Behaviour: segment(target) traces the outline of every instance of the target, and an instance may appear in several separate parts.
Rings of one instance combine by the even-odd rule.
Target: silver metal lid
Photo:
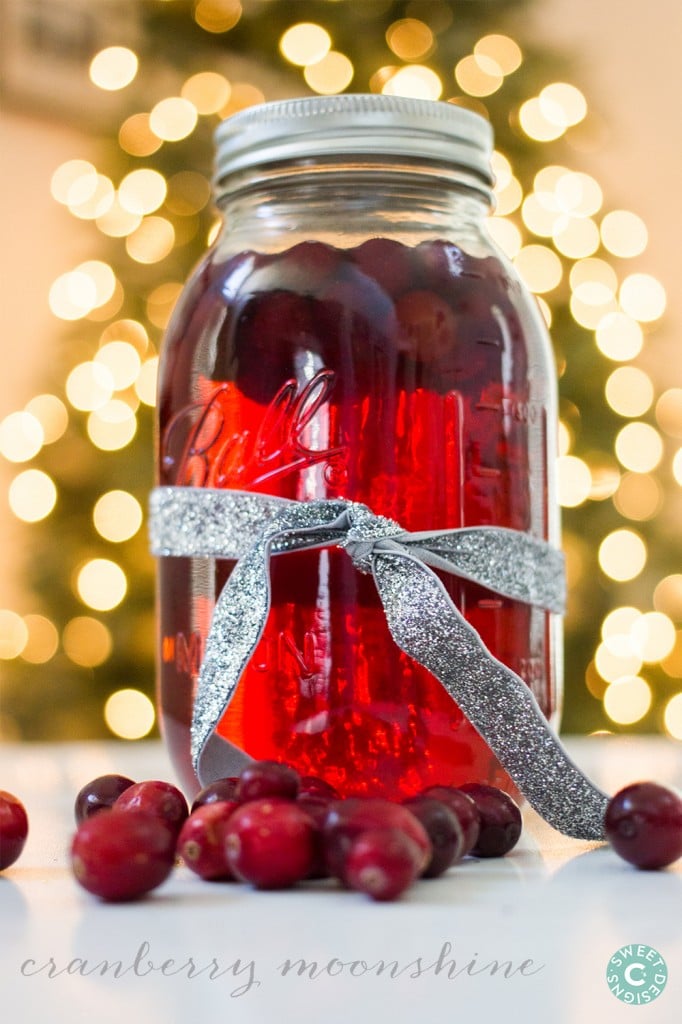
[[[458,166],[478,176],[487,186],[493,183],[490,161],[493,145],[493,133],[489,122],[479,115],[451,103],[371,94],[343,94],[271,102],[250,107],[231,116],[220,124],[215,133],[217,183],[236,171],[281,161],[310,159],[322,155],[416,157],[426,161]]]

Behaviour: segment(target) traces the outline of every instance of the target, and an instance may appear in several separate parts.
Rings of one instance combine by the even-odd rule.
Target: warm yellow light
[[[50,444],[56,442],[66,431],[68,424],[68,413],[64,404],[57,396],[50,394],[41,394],[30,400],[25,407],[26,412],[37,419],[43,429],[43,444]]]
[[[239,0],[197,0],[194,12],[194,18],[198,25],[210,33],[219,34],[228,31],[237,24],[242,14],[242,6]]]
[[[669,656],[662,661],[661,667],[666,674],[674,679],[682,679],[682,630],[678,630],[676,636],[676,641],[674,649]]]
[[[93,189],[88,198],[82,201],[69,202],[69,210],[72,215],[83,220],[95,220],[106,213],[112,207],[115,197],[115,191],[112,181],[105,175],[97,174]]]
[[[136,498],[131,494],[122,490],[112,490],[102,495],[95,504],[93,511],[93,522],[98,533],[105,539],[114,543],[120,543],[128,540],[139,531],[143,519],[142,508]]]
[[[652,697],[651,689],[648,683],[641,677],[632,675],[623,677],[611,683],[605,692],[603,700],[605,712],[613,722],[624,725],[634,724],[645,716],[651,707]]]
[[[608,377],[605,387],[605,393],[607,402],[616,413],[627,417],[637,417],[643,415],[651,406],[654,396],[653,382],[646,372],[634,366],[621,366],[614,370]]]
[[[560,283],[562,275],[562,264],[560,258],[551,250],[544,245],[532,244],[521,249],[514,260],[514,265],[532,292],[545,293],[554,289]]]
[[[671,574],[662,579],[657,585],[654,591],[653,602],[656,610],[662,612],[675,621],[682,621],[682,574]]]
[[[330,35],[322,26],[307,22],[302,22],[292,26],[282,35],[279,45],[280,50],[284,57],[292,63],[299,66],[304,66],[320,61],[330,50],[332,42]]]
[[[676,637],[675,627],[671,619],[662,612],[654,611],[643,615],[631,626],[630,633],[634,648],[645,663],[655,663],[662,660],[671,653],[675,645]]]
[[[137,689],[125,688],[112,693],[107,700],[104,707],[104,718],[107,725],[113,734],[123,739],[132,740],[140,739],[149,733],[153,727],[155,720],[154,706],[147,696]]]
[[[121,182],[118,192],[118,198],[121,205],[124,209],[133,214],[144,215],[152,213],[162,205],[166,197],[167,191],[167,184],[165,178],[159,172],[149,168],[139,168],[126,175]]]
[[[168,97],[155,104],[150,113],[149,122],[152,132],[164,141],[177,141],[186,137],[191,134],[197,124],[198,116],[197,110],[193,104],[181,97]]]
[[[105,262],[98,260],[90,260],[81,264],[76,268],[75,273],[82,274],[89,278],[94,288],[94,296],[93,309],[109,302],[113,296],[116,289],[117,279],[111,267]]]
[[[28,629],[22,617],[9,609],[0,609],[0,659],[11,660],[20,656],[28,641]]]
[[[120,450],[132,441],[137,429],[137,422],[134,411],[127,403],[115,398],[91,413],[87,422],[87,432],[90,439],[95,446],[101,450],[109,451]]]
[[[597,181],[592,177],[582,172],[568,171],[559,178],[555,187],[555,197],[560,208],[566,212],[578,216],[588,216],[597,212],[601,207],[603,200],[603,193]]]
[[[595,653],[594,663],[596,670],[603,680],[610,683],[626,675],[636,674],[642,667],[641,658],[633,651],[629,638],[619,636],[618,638],[610,637],[599,645]]]
[[[633,606],[619,606],[606,615],[602,623],[601,632],[603,638],[623,635],[628,636],[632,627],[638,620],[642,614],[640,610]]]
[[[219,112],[219,117],[224,118],[243,109],[245,109],[256,104],[264,102],[265,98],[264,93],[254,85],[250,83],[238,82],[233,82],[229,101]]]
[[[45,440],[44,430],[41,423],[36,416],[27,411],[18,411],[7,415],[0,423],[0,454],[9,461],[16,463],[28,462],[40,452]]]
[[[587,303],[581,300],[574,291],[571,295],[569,304],[571,313],[576,322],[587,329],[592,330],[596,329],[608,313],[615,312],[618,308],[616,300],[613,298],[601,304]]]
[[[590,493],[592,482],[590,470],[586,463],[581,459],[574,456],[564,455],[557,458],[558,488],[559,503],[563,507],[577,507],[587,500]]]
[[[499,151],[494,150],[491,159],[491,167],[495,180],[495,190],[502,190],[511,179],[513,173],[511,164],[507,157]]]
[[[658,424],[665,433],[674,438],[682,438],[682,388],[669,388],[661,394],[656,404],[655,413]]]
[[[653,276],[642,273],[636,273],[630,275],[623,280],[620,290],[619,299],[624,312],[636,320],[643,322],[654,321],[662,316],[666,307],[666,294],[662,284]]]
[[[679,692],[669,699],[665,707],[663,716],[664,726],[669,735],[674,739],[682,740],[682,692]]]
[[[140,371],[141,360],[136,348],[128,342],[120,341],[113,341],[104,345],[97,353],[94,358],[94,362],[105,366],[111,374],[115,390],[122,390],[134,384]]]
[[[158,357],[152,357],[144,362],[141,367],[135,386],[135,391],[142,403],[153,408],[156,404],[157,381],[158,369]]]
[[[569,218],[560,218],[551,233],[555,247],[564,255],[572,259],[578,259],[591,256],[599,247],[600,240],[599,231],[595,222],[589,217],[582,218],[573,217]]]
[[[542,202],[539,196],[535,193],[531,193],[524,199],[521,212],[524,223],[533,233],[541,237],[551,237],[558,225],[564,227],[568,222],[564,215],[555,209],[550,209],[548,205]]]
[[[107,627],[98,620],[89,616],[77,616],[69,621],[63,631],[62,641],[65,652],[73,663],[83,667],[95,667],[105,662],[111,654],[113,645],[111,634]]]
[[[559,456],[564,456],[569,453],[573,440],[573,438],[570,430],[564,422],[560,421],[558,425],[558,450]]]
[[[23,618],[28,632],[26,644],[21,654],[23,659],[32,664],[44,664],[51,660],[57,651],[59,644],[59,634],[53,623],[43,615],[35,614],[28,614]]]
[[[211,186],[207,178],[196,172],[182,171],[173,175],[168,182],[168,191],[166,199],[166,205],[169,211],[177,216],[185,217],[194,215],[204,209],[211,199]]]
[[[636,214],[625,210],[614,210],[607,214],[601,222],[601,236],[604,247],[614,255],[623,258],[630,258],[640,255],[646,248],[648,241],[648,232],[645,224]]]
[[[541,202],[545,204],[551,209],[558,210],[559,206],[556,197],[556,189],[559,181],[567,174],[573,173],[566,166],[551,164],[542,168],[535,174],[533,182],[533,187]]]
[[[143,217],[139,214],[132,213],[124,208],[116,195],[112,205],[108,211],[96,219],[96,225],[102,233],[110,237],[125,237],[137,228]]]
[[[522,51],[516,42],[508,36],[499,34],[490,34],[479,39],[474,47],[474,54],[478,57],[485,57],[494,61],[499,68],[501,73],[506,76],[512,74],[522,63]]]
[[[74,270],[61,275],[51,285],[48,298],[49,305],[52,313],[60,319],[69,320],[75,320],[83,318],[97,305],[97,290],[95,282],[89,275],[78,270]]]
[[[69,374],[66,381],[66,395],[71,405],[81,411],[89,411],[98,409],[111,399],[114,389],[114,381],[108,369],[100,364],[89,361],[77,365]]]
[[[592,484],[589,495],[590,499],[597,501],[603,501],[613,496],[619,487],[621,477],[619,469],[614,463],[603,461],[596,461],[590,465],[592,480]]]
[[[633,579],[641,573],[646,563],[647,557],[647,550],[644,540],[636,532],[626,528],[622,528],[614,531],[605,537],[600,545],[598,555],[599,564],[605,575],[614,580],[621,582]]]
[[[50,187],[53,198],[62,204],[68,206],[76,205],[86,202],[94,195],[98,182],[98,176],[96,168],[91,162],[80,159],[73,159],[61,164],[52,175]]]
[[[33,469],[28,469],[17,475],[10,485],[8,495],[10,507],[15,516],[25,522],[33,523],[45,519],[52,511],[57,501],[57,489],[51,477],[41,470]]]
[[[390,25],[386,32],[386,40],[389,47],[401,60],[408,61],[418,60],[428,55],[434,45],[434,38],[432,30],[423,21],[413,18],[406,18],[397,21]]]
[[[502,188],[496,188],[495,195],[495,211],[498,216],[504,216],[509,214],[519,207],[523,199],[523,192],[521,184],[516,177],[510,176]]]
[[[331,50],[319,61],[313,64],[307,65],[304,71],[304,78],[309,87],[318,94],[329,95],[343,92],[348,86],[354,77],[354,68],[352,62],[345,54]]]
[[[175,241],[175,234],[173,226],[170,221],[162,217],[154,216],[145,217],[137,229],[126,239],[126,249],[130,257],[137,262],[144,264],[151,264],[159,262],[169,255],[173,248]]]
[[[491,236],[509,259],[513,259],[518,253],[522,247],[523,241],[521,233],[516,225],[512,222],[503,217],[496,216],[488,219],[487,224],[487,228]]]
[[[151,130],[149,113],[141,112],[132,115],[125,120],[119,130],[118,140],[121,148],[126,152],[134,156],[145,157],[154,153],[162,146],[162,140]]]
[[[104,329],[100,337],[100,343],[102,347],[112,341],[128,341],[141,355],[147,351],[149,344],[149,339],[146,328],[138,321],[130,319],[121,319],[110,324]]]
[[[455,77],[458,84],[463,91],[469,95],[477,97],[483,97],[491,95],[499,89],[504,79],[500,68],[496,61],[484,55],[477,55],[473,54],[464,57],[457,64],[455,68]]]
[[[111,46],[99,51],[92,60],[89,67],[89,77],[96,86],[107,91],[117,91],[130,84],[136,76],[138,68],[138,59],[135,53],[126,47]]]
[[[615,452],[618,459],[624,467],[638,473],[646,473],[652,471],[661,461],[663,454],[663,442],[659,433],[649,424],[637,421],[626,425],[618,433],[615,440]]]
[[[533,97],[523,103],[519,111],[519,119],[522,129],[528,137],[536,141],[552,141],[559,138],[565,132],[565,126],[559,125],[547,118],[542,108],[538,97]]]
[[[87,606],[99,611],[108,611],[119,605],[124,598],[127,590],[127,580],[124,572],[119,565],[109,559],[95,558],[85,563],[79,570],[76,577],[76,590],[79,597]]]
[[[638,473],[626,473],[623,477],[613,498],[614,504],[619,513],[626,518],[636,521],[645,521],[654,517],[660,510],[663,499],[663,493],[656,479],[648,474]]]
[[[644,341],[642,329],[636,320],[622,312],[608,312],[599,322],[596,329],[596,342],[599,349],[606,357],[614,361],[627,361],[636,357],[641,351]]]
[[[231,86],[228,80],[221,74],[210,71],[197,73],[186,80],[181,89],[181,97],[191,102],[200,115],[208,115],[218,113],[229,101],[231,90]]]
[[[434,70],[422,65],[411,65],[400,69],[396,74],[392,76],[382,89],[383,94],[430,100],[436,100],[440,98],[443,88],[441,80]]]
[[[549,121],[565,129],[577,124],[585,118],[587,111],[587,105],[584,95],[573,85],[561,82],[557,82],[544,87],[539,95],[539,104],[543,114]]]

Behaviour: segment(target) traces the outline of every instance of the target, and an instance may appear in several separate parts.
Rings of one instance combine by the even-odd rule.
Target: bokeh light
[[[648,232],[645,224],[636,214],[625,210],[614,210],[605,215],[601,223],[601,238],[605,249],[614,255],[621,258],[630,258],[640,255],[646,248],[648,241]]]
[[[672,738],[678,740],[682,740],[682,692],[679,692],[669,699],[665,706],[663,719],[665,729]]]
[[[508,36],[500,34],[489,34],[478,40],[474,47],[474,54],[478,57],[484,57],[494,61],[502,74],[507,77],[520,67],[523,57],[521,49],[515,41]]]
[[[132,82],[138,72],[138,59],[135,53],[126,47],[116,46],[110,46],[98,52],[89,64],[89,76],[92,82],[101,89],[108,91],[116,91],[124,88]]]
[[[195,74],[186,80],[181,89],[181,97],[191,103],[200,115],[208,115],[217,113],[228,103],[231,92],[230,82],[221,74],[211,71],[205,71]]]
[[[150,156],[162,146],[162,139],[151,130],[149,112],[140,112],[130,116],[124,121],[119,130],[118,141],[121,149],[133,156],[140,157]]]
[[[644,338],[641,326],[635,319],[622,312],[614,312],[606,313],[599,321],[595,332],[597,347],[608,358],[614,361],[627,361],[636,357],[642,350]]]
[[[62,437],[68,427],[68,412],[65,405],[56,395],[45,393],[36,396],[26,404],[25,411],[39,421],[43,431],[43,445],[52,444]]]
[[[279,43],[280,51],[287,60],[296,65],[301,66],[317,63],[329,52],[332,42],[330,35],[323,27],[314,23],[302,22],[290,27],[282,36]]]
[[[35,469],[27,469],[17,475],[10,484],[8,494],[9,506],[16,517],[27,523],[34,523],[45,519],[54,509],[57,499],[57,489],[55,483],[49,475],[41,470]]]
[[[93,361],[88,361],[77,365],[71,370],[66,381],[66,395],[69,402],[74,408],[83,411],[90,411],[100,408],[110,400],[114,391],[114,381],[109,370],[101,364]]]
[[[382,89],[382,93],[389,95],[411,97],[419,99],[436,100],[440,98],[443,90],[443,85],[440,78],[431,68],[421,65],[410,65],[399,69],[386,83]]]
[[[111,654],[113,647],[113,641],[109,629],[99,620],[89,616],[77,616],[69,620],[63,631],[62,642],[67,657],[74,663],[82,667],[91,668],[103,664]]]
[[[131,494],[125,491],[116,489],[103,494],[97,501],[93,510],[93,520],[96,530],[104,539],[114,543],[120,543],[128,540],[138,532],[143,520],[142,508],[136,498]]]
[[[552,290],[560,283],[562,277],[563,269],[560,258],[548,247],[537,244],[531,244],[522,248],[513,261],[517,270],[531,291],[542,294]]]
[[[654,397],[654,388],[652,380],[645,371],[633,366],[622,366],[613,371],[606,380],[605,391],[606,399],[610,407],[621,416],[630,417],[637,417],[642,415],[651,407]]]
[[[642,571],[646,563],[647,557],[647,547],[641,536],[636,532],[626,528],[617,529],[606,536],[599,546],[598,557],[600,567],[606,576],[616,581],[622,582],[636,578]]]
[[[158,357],[153,357],[143,362],[138,377],[135,383],[135,391],[141,402],[149,406],[154,407],[156,402],[158,367]]]
[[[114,451],[122,449],[131,442],[137,432],[137,420],[134,411],[128,403],[119,399],[113,399],[90,413],[87,422],[87,433],[94,446],[104,451]]]
[[[122,390],[134,384],[138,376],[141,365],[141,360],[136,348],[128,342],[122,341],[113,341],[105,344],[95,355],[94,362],[105,366],[110,373],[113,384],[115,390]]]
[[[28,641],[28,628],[21,616],[9,609],[0,609],[0,659],[11,660],[20,656]]]
[[[654,591],[653,603],[656,610],[662,612],[675,621],[682,622],[682,574],[676,573],[667,576],[660,580]]]
[[[652,694],[650,684],[640,676],[632,675],[623,677],[611,683],[605,692],[603,700],[605,712],[612,721],[622,725],[631,725],[642,719],[650,709],[652,701]]]
[[[625,468],[638,473],[648,473],[657,467],[663,457],[663,441],[657,430],[649,424],[637,421],[628,424],[617,433],[614,447],[617,458]]]
[[[658,610],[641,615],[631,626],[630,633],[634,648],[645,663],[655,663],[662,660],[671,653],[675,645],[676,633],[674,624],[668,616]]]
[[[582,504],[589,497],[592,484],[592,479],[589,467],[582,459],[569,455],[559,456],[557,462],[559,503],[563,507],[576,507]]]
[[[198,117],[197,109],[190,101],[181,97],[166,97],[158,102],[152,109],[149,116],[149,124],[152,132],[164,141],[178,141],[190,135],[196,126]]]
[[[36,416],[27,411],[18,411],[7,415],[0,423],[0,454],[9,461],[19,463],[30,461],[41,449],[45,440],[45,436],[42,424]]]
[[[76,572],[76,591],[80,599],[89,607],[98,611],[108,611],[118,606],[125,597],[127,590],[127,579],[125,573],[118,564],[110,560],[101,558],[94,558],[89,560]]]
[[[104,707],[104,719],[108,727],[115,736],[129,740],[137,740],[149,734],[154,725],[155,719],[155,712],[153,704],[147,696],[139,690],[130,688],[125,688],[116,691],[109,696]]]
[[[163,203],[166,197],[167,189],[166,180],[160,172],[150,168],[140,168],[130,172],[124,177],[119,186],[118,197],[121,206],[130,213],[141,215],[149,214],[157,210]]]
[[[485,97],[491,95],[499,89],[503,82],[504,77],[497,62],[491,58],[484,55],[467,55],[459,61],[455,68],[455,76],[457,83],[464,92],[474,97]]]
[[[626,518],[636,521],[645,521],[651,519],[660,511],[663,501],[663,492],[656,478],[649,474],[628,472],[623,475],[613,496],[614,505],[620,514]]]
[[[220,34],[228,31],[234,27],[239,21],[243,12],[240,0],[196,0],[194,11],[194,18],[198,25],[206,31],[215,34]]]
[[[676,438],[682,438],[682,388],[674,387],[666,390],[661,394],[656,403],[655,412],[656,420],[663,431],[670,436]]]
[[[175,233],[172,223],[165,218],[153,215],[144,218],[139,227],[129,235],[126,241],[126,251],[133,260],[142,264],[151,264],[159,262],[164,259],[172,252],[175,242]]]
[[[309,87],[317,93],[324,95],[330,95],[343,92],[352,81],[354,74],[354,68],[350,59],[344,54],[331,49],[320,61],[306,66],[304,72],[304,78]]]
[[[555,82],[543,88],[538,97],[539,107],[544,117],[564,130],[581,122],[587,114],[587,104],[584,96],[580,90],[571,84],[562,82]]]
[[[428,56],[434,44],[434,36],[432,31],[426,23],[414,18],[403,18],[390,25],[386,32],[386,41],[389,47],[398,58],[405,61],[416,61]]]
[[[626,277],[621,284],[619,299],[624,312],[640,322],[650,322],[659,319],[664,313],[666,306],[666,294],[662,284],[651,275],[643,273],[634,273]]]
[[[24,618],[24,622],[27,628],[27,641],[21,653],[23,660],[32,664],[44,664],[50,661],[57,651],[59,644],[59,634],[53,622],[45,616],[38,614],[27,614]]]

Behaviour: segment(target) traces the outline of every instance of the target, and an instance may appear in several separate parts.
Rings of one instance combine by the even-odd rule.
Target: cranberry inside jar
[[[343,498],[356,501],[414,531],[485,525],[511,527],[551,541],[557,532],[550,461],[554,454],[553,374],[549,346],[538,312],[508,264],[477,226],[486,206],[481,185],[469,195],[460,178],[420,182],[421,162],[382,181],[344,158],[343,169],[325,164],[323,178],[311,184],[309,167],[276,171],[287,180],[235,190],[221,203],[232,226],[200,265],[179,303],[165,337],[159,381],[158,482],[163,485],[224,488],[303,500]],[[515,793],[510,778],[436,678],[400,650],[391,637],[372,577],[358,572],[345,550],[330,548],[275,556],[271,563],[272,605],[264,631],[217,732],[256,759],[282,761],[332,784],[340,794],[404,798],[431,786],[482,782]],[[235,563],[220,559],[165,557],[159,563],[160,697],[163,731],[180,778],[190,792],[199,788],[190,763],[190,726],[194,694],[213,606]],[[448,593],[494,655],[524,678],[548,718],[557,714],[556,624],[552,615],[442,572]],[[300,215],[289,232],[280,227],[297,199]],[[444,214],[456,211],[465,225],[455,231]]]

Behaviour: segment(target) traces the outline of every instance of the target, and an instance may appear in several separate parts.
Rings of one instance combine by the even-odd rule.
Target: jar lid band
[[[431,162],[458,166],[476,174],[489,186],[494,182],[490,162],[493,145],[493,133],[489,122],[476,113],[452,103],[382,95],[344,94],[326,97],[311,97],[271,102],[250,107],[227,118],[216,129],[216,180],[220,181],[237,171],[282,161],[305,160],[322,156],[384,156],[416,158]]]

